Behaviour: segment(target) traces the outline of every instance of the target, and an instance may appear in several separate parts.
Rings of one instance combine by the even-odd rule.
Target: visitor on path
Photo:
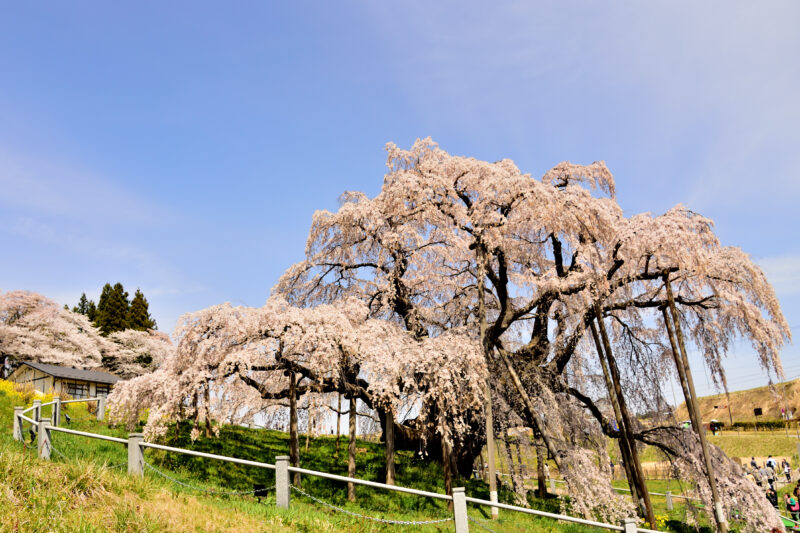
[[[784,494],[784,499],[786,506],[787,511],[791,514],[792,520],[796,521],[800,521],[800,504],[796,498],[788,494]]]
[[[767,461],[766,460],[766,465],[774,470],[776,469],[776,463],[774,459],[773,459],[771,455],[769,455]]]
[[[754,457],[751,457],[751,460],[750,465],[753,469],[757,469],[758,467],[758,466],[756,462]]]
[[[775,477],[774,471],[770,467],[765,465],[765,466],[758,470],[763,480],[766,480],[769,485],[769,487],[774,488],[773,486]]]
[[[778,497],[777,492],[773,489],[768,489],[766,493],[766,497],[767,499],[775,509],[778,509]]]
[[[760,470],[759,470],[755,468],[751,472],[758,487],[763,489],[764,478],[761,474]]]
[[[784,467],[784,473],[787,483],[791,483],[792,479],[791,478],[791,468],[787,463]]]
[[[793,494],[800,502],[800,480],[798,480],[797,484],[793,490]]]

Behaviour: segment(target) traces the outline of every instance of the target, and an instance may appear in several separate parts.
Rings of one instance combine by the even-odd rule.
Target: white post
[[[550,487],[550,491],[555,494],[556,490],[556,488],[555,479],[551,477],[549,481]]]
[[[49,430],[45,427],[50,424],[50,418],[42,418],[38,424],[38,436],[37,440],[38,458],[46,460],[50,460],[51,447]]]
[[[634,518],[626,518],[623,523],[624,533],[637,533],[637,520]]]
[[[143,433],[131,433],[128,438],[128,474],[138,477],[143,477],[144,463],[143,451],[140,444],[143,440]]]
[[[469,527],[466,502],[465,488],[461,487],[452,489],[454,517],[455,523],[455,533],[469,533]]]
[[[490,500],[493,504],[498,502],[498,494],[497,490],[493,490],[495,491],[490,491]],[[491,513],[492,519],[498,519],[499,515],[499,508],[495,507],[491,507]]]
[[[97,405],[97,409],[96,416],[97,421],[103,421],[104,419],[106,407],[106,398],[101,396],[98,401]]]
[[[288,468],[289,464],[289,456],[276,456],[276,505],[278,508],[289,509],[290,499],[289,474]]]
[[[33,405],[34,409],[33,414],[33,420],[34,420],[38,423],[41,417],[41,400],[33,400]]]
[[[673,502],[672,495],[671,491],[666,491],[666,508],[669,512],[673,510]]]
[[[54,397],[53,401],[52,412],[52,426],[58,427],[60,424],[61,401],[60,397]]]
[[[25,407],[14,407],[13,433],[14,440],[19,441],[23,441],[22,422],[20,417]]]

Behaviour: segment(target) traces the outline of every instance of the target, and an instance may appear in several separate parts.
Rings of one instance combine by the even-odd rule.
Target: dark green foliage
[[[108,283],[103,288],[97,310],[95,325],[99,328],[102,335],[107,335],[114,332],[126,329],[129,307],[128,294],[124,289],[121,283],[117,282],[112,288]]]
[[[97,308],[93,300],[89,300],[89,302],[87,308],[86,316],[91,322],[95,322],[95,321],[97,317]]]
[[[137,330],[143,331],[156,328],[156,323],[149,313],[149,306],[148,302],[141,291],[137,288],[129,309],[127,319],[127,328]]]
[[[89,305],[89,301],[84,293],[82,293],[77,306],[73,307],[72,311],[84,315],[88,314]]]

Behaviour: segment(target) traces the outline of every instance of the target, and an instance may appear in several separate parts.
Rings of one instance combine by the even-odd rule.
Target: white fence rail
[[[15,407],[14,420],[14,438],[22,441],[22,423],[27,422],[36,427],[38,457],[49,461],[52,449],[52,431],[126,444],[128,453],[128,473],[135,476],[143,476],[145,465],[159,472],[144,460],[144,449],[148,448],[267,469],[276,471],[276,507],[288,508],[290,504],[290,491],[294,490],[317,502],[349,514],[390,524],[420,525],[453,521],[456,533],[469,533],[469,521],[477,523],[483,529],[492,530],[467,516],[467,503],[500,509],[627,533],[659,533],[652,529],[637,528],[635,518],[626,518],[621,526],[565,515],[555,514],[466,496],[464,488],[453,488],[453,495],[420,490],[289,466],[289,456],[277,456],[275,464],[271,464],[162,445],[143,441],[143,434],[133,433],[126,439],[68,429],[57,426],[61,404],[66,403],[56,400],[43,405],[36,400],[31,408]],[[318,499],[289,484],[290,472],[375,488],[453,502],[453,518],[415,522],[380,519],[356,514]],[[70,400],[69,403],[99,401],[97,419],[102,421],[105,408],[105,397],[79,400]],[[53,404],[53,418],[41,418],[41,408]],[[24,414],[33,411],[33,419]]]

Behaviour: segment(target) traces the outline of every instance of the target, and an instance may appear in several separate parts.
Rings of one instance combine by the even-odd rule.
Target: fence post
[[[634,518],[626,518],[623,523],[624,533],[637,533],[637,520]]]
[[[556,490],[556,488],[555,479],[551,477],[549,481],[550,481],[550,491],[555,494]]]
[[[463,487],[452,488],[453,505],[455,528],[455,533],[469,533],[469,527],[466,502],[465,488]]]
[[[19,417],[24,409],[24,407],[14,407],[13,433],[13,439],[19,441],[23,441],[22,421]]]
[[[41,417],[41,400],[33,400],[33,405],[34,409],[33,414],[33,419],[38,423]]]
[[[143,439],[143,433],[131,433],[128,437],[128,474],[139,477],[143,477],[144,461],[143,452],[140,444]]]
[[[52,425],[56,427],[60,425],[61,401],[61,397],[54,397],[53,401],[52,412]]]
[[[96,416],[97,421],[103,421],[104,419],[106,407],[106,398],[101,396],[98,401],[97,405],[97,409]]]
[[[290,502],[289,472],[288,470],[289,456],[276,456],[276,507],[288,510]]]
[[[666,496],[666,508],[669,512],[673,510],[673,504],[672,495],[671,491],[667,490],[665,494]]]
[[[38,458],[46,460],[50,460],[51,445],[50,440],[50,434],[46,426],[50,424],[50,418],[43,418],[38,423],[37,447],[38,451]]]

